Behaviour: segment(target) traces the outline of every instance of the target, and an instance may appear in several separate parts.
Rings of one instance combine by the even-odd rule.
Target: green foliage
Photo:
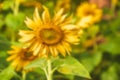
[[[107,42],[100,45],[100,49],[103,51],[109,52],[110,53],[114,55],[119,54],[120,54],[119,45],[120,47],[120,37],[114,37],[112,40],[110,39],[107,40]]]
[[[0,73],[1,80],[11,80],[12,77],[16,75],[16,73],[14,71],[13,67],[9,67],[5,69]]]
[[[59,70],[57,71],[63,74],[66,74],[80,76],[80,77],[89,78],[90,80],[90,76],[88,72],[82,64],[74,58],[72,57],[68,57],[64,59],[56,58],[52,59],[53,68]],[[44,58],[40,59],[42,58],[38,59],[32,62],[24,68],[27,69],[29,69],[34,68],[32,69],[36,68],[40,68],[44,70],[47,66],[47,60]]]
[[[86,67],[89,72],[93,71],[94,69],[101,62],[101,59],[102,59],[102,53],[101,52],[96,52],[95,54],[89,54],[88,52],[86,55],[84,53],[83,56],[81,57],[81,61]],[[87,56],[86,56],[87,55]]]
[[[75,75],[78,76],[88,78],[90,79],[90,76],[88,72],[82,64],[74,58],[72,57],[68,57],[64,59],[64,64],[61,65],[58,69],[59,72],[65,74]]]
[[[38,68],[40,67],[42,69],[47,67],[47,60],[45,58],[42,58],[38,59],[32,62],[28,65],[25,67],[25,69]]]
[[[9,1],[10,0],[4,0],[3,4],[3,8],[1,9],[6,10],[7,10],[11,8],[14,4],[14,1],[13,0]]]
[[[107,71],[103,72],[102,77],[101,75],[101,80],[119,80],[118,74],[117,73],[116,64],[114,64],[108,68]]]
[[[24,22],[25,16],[23,13],[20,13],[16,15],[10,14],[7,15],[5,21],[7,26],[11,28],[10,29],[18,30],[19,27],[20,29],[21,25],[22,27]]]

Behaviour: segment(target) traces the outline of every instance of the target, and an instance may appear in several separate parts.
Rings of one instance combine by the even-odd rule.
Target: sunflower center
[[[44,44],[50,45],[58,43],[61,39],[62,38],[61,31],[57,29],[51,28],[47,28],[49,29],[46,28],[42,29],[39,33],[41,34],[39,35],[41,39]]]
[[[27,52],[25,51],[22,57],[23,60],[32,60],[36,58],[37,57],[33,55],[32,52]]]
[[[91,15],[95,16],[94,15],[94,12],[92,11],[86,11],[85,14],[86,16]]]

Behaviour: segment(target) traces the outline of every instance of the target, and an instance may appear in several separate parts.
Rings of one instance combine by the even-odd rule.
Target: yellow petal
[[[55,15],[53,19],[54,22],[58,21],[58,19],[62,17],[63,12],[63,8],[59,10]]]
[[[57,52],[56,46],[53,48],[54,52],[54,53],[55,58],[58,54],[58,50]]]
[[[54,54],[53,47],[51,45],[49,48],[51,54],[54,56]]]
[[[33,53],[35,57],[38,53],[39,53],[42,48],[42,44],[38,44],[40,45],[35,49]]]
[[[72,51],[70,44],[66,42],[62,42],[62,44],[65,49],[70,56],[70,52]]]
[[[60,26],[65,26],[66,24],[70,24],[72,19],[72,14],[71,16],[64,19],[59,25]]]
[[[50,14],[48,10],[48,8],[47,8],[44,6],[43,5],[44,11],[42,14],[42,18],[44,23],[47,23],[51,21],[50,18]]]
[[[14,60],[16,57],[16,55],[13,55],[9,57],[8,56],[7,61],[9,61]]]
[[[90,26],[92,24],[93,24],[92,18],[94,18],[92,16],[88,16],[83,18],[76,24],[81,28],[86,28]]]
[[[78,37],[73,35],[74,36],[69,36],[67,35],[65,39],[65,41],[66,41],[72,44],[78,44],[79,42],[79,38]]]
[[[72,30],[77,29],[79,28],[75,25],[69,24],[70,25],[66,25],[61,28],[63,30]]]
[[[37,42],[32,45],[30,50],[33,51],[41,44],[38,42]]]
[[[34,35],[29,35],[25,36],[19,39],[20,42],[27,42],[33,39],[34,37]]]
[[[56,47],[59,52],[64,56],[66,56],[66,52],[63,46],[61,45],[63,44],[58,44]]]
[[[18,40],[21,42],[26,42],[33,39],[35,36],[32,31],[26,31],[20,30],[19,33],[19,35],[23,36]]]
[[[41,52],[43,54],[47,56],[48,56],[48,52],[49,52],[48,46],[44,46]]]
[[[54,21],[56,25],[58,25],[62,23],[64,23],[65,17],[66,19],[67,14],[66,14],[62,16],[55,21],[57,22]]]
[[[18,58],[16,58],[12,63],[11,65],[15,67],[19,64],[20,59]]]
[[[39,15],[38,8],[35,8],[35,11],[33,17],[34,15],[34,20],[37,25],[39,26],[43,23],[42,22]]]
[[[36,23],[31,20],[32,19],[26,18],[25,23],[27,26],[29,28],[33,30],[37,28],[35,27],[38,25],[34,24]]]

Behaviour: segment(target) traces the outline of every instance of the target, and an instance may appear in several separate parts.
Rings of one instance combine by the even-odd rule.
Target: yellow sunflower
[[[54,16],[54,17],[51,18],[51,17],[47,8],[43,6],[44,10],[42,14],[42,18],[39,16],[38,9],[36,8],[33,16],[33,20],[32,20],[28,18],[25,21],[26,24],[30,30],[20,30],[19,34],[21,37],[20,42],[22,42],[29,47],[30,47],[30,50],[34,52],[32,53],[35,55],[42,55],[49,56],[47,55],[57,56],[59,52],[60,53],[64,56],[66,56],[66,54],[69,54],[71,50],[71,48],[70,44],[78,44],[79,42],[79,35],[78,30],[79,30],[76,25],[71,24],[71,17],[67,17],[66,19],[66,14],[63,15],[63,9],[59,10]]]
[[[81,19],[86,17],[89,18],[90,22],[89,20],[89,23],[92,23],[90,24],[98,22],[101,20],[102,14],[102,10],[98,8],[96,4],[90,4],[86,2],[83,3],[79,6],[78,6],[76,15]],[[88,23],[88,21],[86,22]]]
[[[84,29],[89,27],[89,26],[93,24],[91,21],[92,17],[90,16],[86,17],[85,17],[79,20],[78,20],[77,24],[80,28]]]
[[[64,8],[66,10],[70,10],[71,4],[71,0],[57,0],[57,1],[55,9],[58,10],[62,8]]]
[[[12,46],[12,48],[13,50],[8,51],[8,52],[11,56],[7,58],[7,61],[14,61],[10,64],[18,71],[21,70],[32,61],[36,59],[37,58],[39,57],[35,56],[34,56],[32,52],[28,52],[28,49],[26,48],[21,48],[16,46]]]

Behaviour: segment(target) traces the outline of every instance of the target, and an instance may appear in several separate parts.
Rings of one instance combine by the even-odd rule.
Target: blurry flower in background
[[[29,47],[30,47],[30,50],[34,52],[32,53],[35,55],[44,55],[48,57],[49,55],[56,56],[60,53],[64,56],[66,56],[66,54],[70,54],[71,50],[71,48],[70,44],[78,44],[79,42],[79,33],[78,29],[79,30],[76,25],[71,24],[71,17],[68,17],[66,18],[67,15],[65,13],[63,16],[63,9],[59,10],[54,16],[51,20],[50,14],[47,8],[43,6],[44,10],[44,12],[42,14],[42,20],[39,15],[38,10],[36,7],[35,12],[33,16],[33,20],[32,20],[28,18],[27,19],[25,22],[28,27],[29,28],[31,29],[27,31],[25,30],[21,30],[19,33],[19,34],[21,37],[20,42],[22,42]]]
[[[86,17],[85,17],[81,19],[77,22],[77,25],[81,27],[79,28],[84,28],[82,29],[87,28],[93,23],[91,21],[92,17],[90,16]]]
[[[23,48],[15,46],[12,46],[12,49],[14,49],[7,52],[10,54],[10,57],[7,58],[7,61],[12,61],[11,65],[18,71],[21,70],[32,61],[36,59],[37,58],[39,57],[33,55],[31,51],[30,53],[27,48]]]
[[[27,0],[15,0],[15,2],[20,3],[22,3],[26,1]]]
[[[2,3],[0,3],[0,10],[2,7]]]
[[[119,0],[111,0],[112,5],[116,5],[118,1]]]
[[[42,7],[41,3],[37,1],[27,1],[21,4],[24,6],[29,7],[37,7],[39,9],[43,8]]]
[[[55,9],[58,10],[62,8],[66,9],[64,10],[67,11],[65,10],[70,10],[71,6],[71,0],[57,0]]]
[[[114,11],[118,2],[118,0],[111,0],[111,7]]]
[[[86,2],[82,3],[82,4],[78,6],[76,14],[79,19],[80,17],[80,19],[77,24],[81,27],[84,28],[88,27],[90,25],[100,21],[102,17],[102,10],[98,8],[96,4],[90,4]]]

